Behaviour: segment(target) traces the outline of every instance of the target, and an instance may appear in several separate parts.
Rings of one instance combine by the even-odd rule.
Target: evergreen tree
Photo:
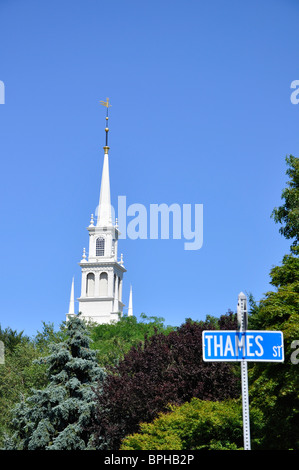
[[[88,429],[94,405],[94,396],[93,387],[102,382],[105,374],[97,364],[95,351],[90,350],[89,346],[90,340],[86,326],[77,315],[68,321],[66,328],[67,336],[65,340],[52,345],[52,351],[50,355],[38,361],[47,363],[49,381],[48,386],[40,390],[34,390],[32,395],[18,404],[14,409],[12,422],[15,433],[5,444],[5,449],[34,450],[83,450],[89,448],[90,437]]]

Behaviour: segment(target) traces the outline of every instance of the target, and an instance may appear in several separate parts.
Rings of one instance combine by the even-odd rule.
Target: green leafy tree
[[[288,166],[286,173],[289,177],[289,180],[286,187],[282,193],[282,199],[284,199],[284,204],[278,208],[274,208],[272,215],[276,223],[280,223],[282,225],[279,231],[286,239],[293,239],[291,247],[298,246],[299,242],[299,158],[298,158],[291,155],[286,157],[286,162]]]
[[[299,448],[299,382],[298,365],[292,362],[292,355],[294,351],[292,347],[293,340],[299,340],[299,259],[288,255],[284,259],[282,265],[273,268],[271,272],[272,284],[277,287],[277,291],[269,291],[254,310],[250,321],[251,329],[274,330],[283,331],[284,341],[285,359],[283,364],[279,363],[257,363],[250,370],[250,377],[252,384],[250,391],[253,403],[263,411],[267,425],[268,432],[265,434],[264,445],[268,448],[280,449]]]
[[[13,349],[5,348],[5,363],[0,366],[0,448],[3,443],[4,436],[10,432],[11,422],[11,414],[10,410],[19,402],[20,396],[25,397],[29,395],[32,387],[44,387],[47,383],[47,378],[45,365],[34,364],[34,360],[38,359],[39,355],[33,340],[19,342]]]
[[[283,332],[284,338],[285,359],[284,364],[276,363],[255,364],[250,370],[251,387],[250,392],[253,404],[263,411],[267,429],[264,439],[263,447],[277,449],[299,449],[299,382],[298,365],[292,361],[293,350],[292,345],[293,341],[299,339],[299,193],[299,159],[291,156],[286,160],[289,167],[287,173],[291,178],[282,194],[285,201],[285,205],[273,211],[275,221],[285,225],[279,230],[287,238],[293,238],[294,240],[291,246],[291,253],[284,256],[281,265],[273,267],[270,273],[271,283],[275,290],[267,292],[258,305],[253,300],[249,324],[251,329],[279,330]]]
[[[3,330],[0,324],[0,339],[4,344],[6,353],[7,352],[13,352],[16,347],[21,344],[27,343],[31,340],[28,336],[24,336],[23,331],[19,332],[19,334],[16,330],[12,330],[9,326]]]
[[[0,366],[0,448],[2,445],[5,434],[9,433],[11,425],[11,415],[10,411],[19,401],[21,396],[25,398],[30,392],[33,387],[44,387],[47,383],[47,377],[44,365],[33,362],[40,357],[42,350],[36,340],[24,335],[23,331],[19,332],[8,327],[4,329],[0,327],[0,340],[3,341],[5,347],[4,352],[5,361]],[[40,339],[44,337],[46,333],[42,332],[39,335]]]
[[[33,340],[34,344],[41,355],[49,353],[49,345],[53,343],[58,343],[65,340],[67,336],[67,330],[66,326],[67,326],[66,322],[62,323],[59,330],[55,331],[53,323],[42,322],[43,327],[42,331],[38,331]]]
[[[15,432],[13,436],[6,441],[5,449],[36,450],[83,450],[88,448],[90,436],[86,429],[88,428],[94,404],[94,396],[93,387],[104,379],[104,372],[97,364],[95,352],[91,350],[89,346],[90,340],[86,326],[77,315],[67,323],[66,330],[67,336],[65,341],[52,344],[52,352],[48,357],[44,357],[39,361],[47,365],[48,378],[49,382],[45,389],[33,390],[33,394],[20,402],[14,409],[12,422]]]
[[[119,362],[132,347],[137,347],[139,343],[144,343],[145,339],[150,337],[156,333],[160,333],[167,334],[176,328],[169,326],[164,326],[164,318],[153,316],[149,317],[142,313],[140,322],[135,316],[129,317],[123,316],[119,321],[111,324],[92,325],[90,329],[92,343],[91,347],[97,351],[97,356],[99,364],[104,368],[117,365]]]
[[[228,400],[221,402],[204,401],[194,398],[180,406],[169,406],[170,413],[162,413],[151,423],[141,423],[139,432],[125,437],[122,442],[121,450],[243,450],[243,437],[242,408],[239,400]],[[263,428],[262,413],[255,409],[251,409],[251,425],[254,435],[251,448],[258,448]]]

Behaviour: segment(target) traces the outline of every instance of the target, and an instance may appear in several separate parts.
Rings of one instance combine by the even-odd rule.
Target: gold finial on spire
[[[100,101],[100,104],[106,107],[107,108],[106,121],[107,121],[105,130],[106,132],[106,144],[104,148],[106,154],[107,153],[108,153],[109,148],[108,145],[108,130],[109,132],[108,123],[108,110],[111,106],[109,102],[109,98],[106,98],[106,101]]]

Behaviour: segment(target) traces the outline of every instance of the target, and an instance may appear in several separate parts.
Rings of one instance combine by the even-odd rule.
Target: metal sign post
[[[248,381],[247,359],[241,359],[241,375],[242,397],[243,424],[243,430],[244,450],[251,450],[250,431],[250,425],[249,404]],[[247,329],[248,319],[247,304],[247,300],[245,295],[241,292],[238,297],[237,312],[237,317],[239,326],[239,330],[243,337]]]
[[[247,360],[241,360],[241,372],[242,394],[242,400],[243,422],[243,432],[244,450],[251,450],[250,431],[249,402],[248,383]]]

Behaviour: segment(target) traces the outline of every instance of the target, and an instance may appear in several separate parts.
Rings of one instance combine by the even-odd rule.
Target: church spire
[[[74,278],[73,276],[72,281],[71,290],[69,306],[69,310],[68,314],[70,315],[74,315],[75,314],[74,299]]]
[[[132,286],[130,286],[129,304],[128,309],[128,316],[133,316],[133,308],[132,293]]]
[[[109,103],[109,98],[107,98],[107,101],[101,101],[100,103],[107,108],[106,121],[106,126],[105,130],[106,134],[106,140],[104,148],[104,159],[101,184],[100,197],[98,211],[97,226],[109,226],[112,224],[111,207],[110,185],[109,168],[109,163],[108,152],[109,148],[108,143],[108,134],[109,130],[108,125],[108,110],[111,106]]]

